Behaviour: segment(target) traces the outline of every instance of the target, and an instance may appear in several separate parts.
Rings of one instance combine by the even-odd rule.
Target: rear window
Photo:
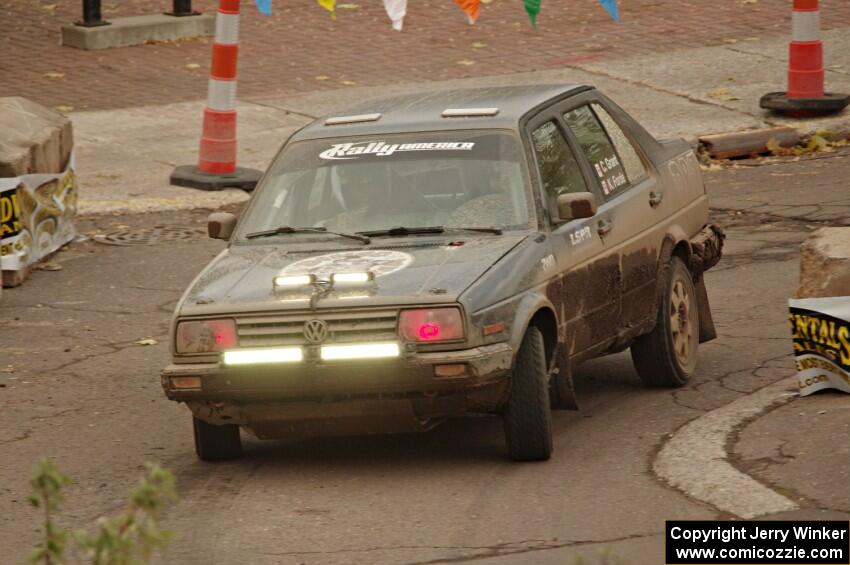
[[[629,181],[622,163],[613,145],[601,123],[589,106],[582,106],[564,114],[564,118],[574,133],[582,149],[598,177],[601,187],[607,199],[627,189],[629,185]]]

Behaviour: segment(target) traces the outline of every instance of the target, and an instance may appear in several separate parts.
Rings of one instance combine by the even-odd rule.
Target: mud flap
[[[699,282],[694,283],[698,305],[699,325],[699,343],[704,343],[715,339],[717,335],[709,303],[704,277],[701,277]]]
[[[572,410],[579,410],[571,370],[564,370],[554,369],[550,374],[550,385],[551,405],[553,409]]]
[[[713,224],[707,224],[697,236],[690,241],[693,253],[691,268],[694,278],[694,283],[697,296],[699,319],[699,344],[715,339],[717,335],[711,312],[703,275],[705,271],[716,265],[722,256],[725,234],[722,228]]]

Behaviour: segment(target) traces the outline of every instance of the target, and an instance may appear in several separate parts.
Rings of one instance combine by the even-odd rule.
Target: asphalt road
[[[720,338],[702,347],[698,376],[679,391],[643,389],[625,353],[587,363],[577,373],[581,411],[555,413],[555,454],[547,463],[515,464],[505,458],[501,424],[495,417],[453,421],[423,435],[271,442],[248,440],[245,459],[221,464],[200,463],[194,456],[189,411],[162,396],[157,372],[168,362],[167,326],[175,302],[189,281],[224,244],[199,237],[150,245],[114,246],[89,241],[76,243],[55,258],[62,271],[36,271],[24,287],[4,292],[0,312],[0,542],[5,563],[23,563],[37,535],[38,516],[27,504],[29,469],[40,456],[49,456],[76,481],[67,494],[64,523],[80,527],[103,515],[120,511],[146,460],[158,462],[176,473],[181,500],[168,511],[166,523],[176,534],[164,563],[361,563],[416,564],[455,562],[572,564],[582,555],[586,562],[662,563],[664,520],[723,518],[718,511],[671,488],[652,473],[652,460],[667,436],[688,421],[789,374],[791,359],[785,324],[786,308],[797,282],[797,245],[818,222],[748,211],[718,211],[715,219],[728,227],[728,248],[723,262],[706,276]],[[805,192],[798,175],[838,188],[850,172],[850,159],[842,158],[811,165],[786,163],[709,173],[709,192],[743,194],[767,185]],[[89,235],[163,225],[202,229],[205,214],[184,212],[80,220],[80,231]],[[144,337],[159,340],[157,345],[136,345]]]

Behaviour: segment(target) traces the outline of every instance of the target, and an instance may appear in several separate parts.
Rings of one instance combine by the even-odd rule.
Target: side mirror
[[[209,215],[207,228],[209,237],[214,239],[229,240],[236,225],[237,219],[234,214],[223,212],[217,212]]]
[[[589,192],[579,192],[559,195],[557,199],[558,214],[561,221],[567,221],[575,219],[589,218],[595,215],[597,211],[595,196]]]

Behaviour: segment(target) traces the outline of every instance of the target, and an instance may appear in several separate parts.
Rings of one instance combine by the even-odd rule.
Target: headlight
[[[405,310],[401,312],[399,322],[399,334],[407,341],[428,343],[459,340],[464,338],[464,329],[461,313],[458,308],[448,307],[450,308],[434,308]]]
[[[204,320],[179,322],[176,331],[176,352],[179,354],[216,352],[237,346],[237,335],[234,321],[229,319],[222,320]]]

